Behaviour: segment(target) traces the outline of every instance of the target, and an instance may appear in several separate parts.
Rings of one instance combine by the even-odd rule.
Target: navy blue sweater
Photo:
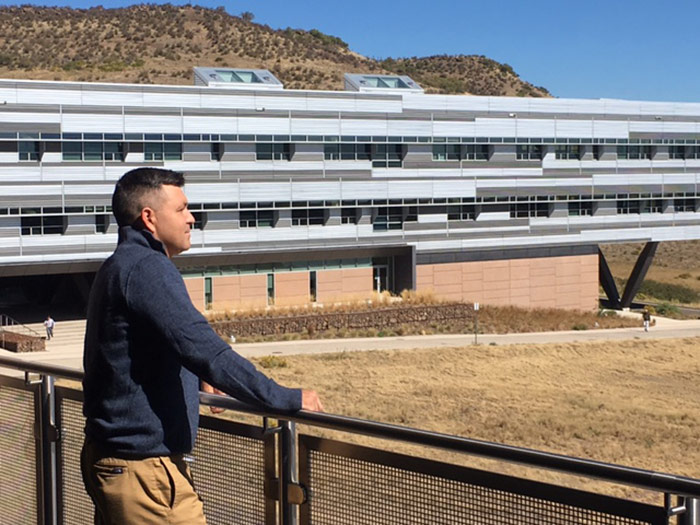
[[[85,432],[88,437],[116,455],[127,457],[144,457],[191,452],[196,437],[199,413],[199,377],[239,400],[270,409],[293,411],[301,409],[301,390],[284,388],[256,370],[252,364],[232,350],[211,328],[204,317],[194,308],[178,270],[166,255],[161,243],[148,233],[127,227],[120,229],[117,249],[98,271],[90,295],[84,353],[84,414],[87,418]]]

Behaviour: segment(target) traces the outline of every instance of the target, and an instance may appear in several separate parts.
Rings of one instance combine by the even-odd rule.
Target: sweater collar
[[[125,242],[132,242],[146,246],[167,256],[167,254],[162,243],[154,237],[151,233],[146,230],[140,229],[142,230],[137,229],[132,226],[125,226],[118,229],[118,244]]]

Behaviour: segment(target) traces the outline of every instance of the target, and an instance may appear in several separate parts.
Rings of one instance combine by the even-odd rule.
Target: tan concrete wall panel
[[[357,268],[317,271],[317,302],[329,302],[355,300],[367,298],[371,296],[373,289],[373,271],[371,267],[365,268]]]
[[[185,278],[184,281],[186,288],[194,306],[200,311],[205,311],[204,282],[204,277],[193,277],[191,278]]]
[[[275,274],[275,305],[280,306],[306,304],[310,302],[310,289],[309,272],[290,272],[288,273],[281,273]]]
[[[248,274],[244,275],[237,275],[212,277],[212,309],[218,310],[233,309],[261,308],[267,306],[267,278],[265,274]]]
[[[491,261],[482,261],[428,265],[419,265],[416,270],[417,289],[429,291],[447,299],[490,304],[509,304],[528,307],[551,307],[573,309],[591,310],[597,308],[598,286],[598,255],[572,256]]]

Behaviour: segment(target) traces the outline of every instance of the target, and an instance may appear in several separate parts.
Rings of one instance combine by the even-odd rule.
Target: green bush
[[[646,296],[655,298],[664,301],[673,301],[683,303],[691,303],[700,301],[700,294],[694,290],[686,286],[682,285],[668,283],[664,283],[652,280],[645,280],[640,288],[639,292]]]
[[[266,369],[277,368],[286,368],[288,365],[287,361],[282,357],[272,355],[260,358],[259,362],[261,367]]]
[[[680,311],[677,306],[666,303],[661,303],[663,304],[656,305],[654,309],[657,314],[661,316],[668,317],[672,317],[680,315]]]
[[[330,45],[334,45],[339,46],[343,48],[348,48],[348,43],[337,37],[330,35],[325,34],[320,31],[316,29],[311,29],[309,32],[310,35],[319,40],[325,44]]]
[[[573,325],[572,329],[575,330],[580,331],[589,329],[588,328],[588,326],[580,323],[578,324]]]

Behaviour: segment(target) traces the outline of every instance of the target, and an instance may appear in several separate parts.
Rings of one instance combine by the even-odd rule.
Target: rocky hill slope
[[[524,81],[508,66],[482,56],[441,56],[374,60],[351,51],[342,39],[313,30],[286,29],[278,30],[254,22],[251,12],[233,17],[222,8],[212,9],[189,5],[182,6],[143,4],[117,9],[92,8],[87,10],[58,7],[13,6],[0,8],[0,77],[5,78],[180,84],[192,84],[192,66],[218,66],[270,69],[289,89],[343,89],[343,72],[380,73],[407,73],[430,92],[489,95],[550,96],[547,90]]]

